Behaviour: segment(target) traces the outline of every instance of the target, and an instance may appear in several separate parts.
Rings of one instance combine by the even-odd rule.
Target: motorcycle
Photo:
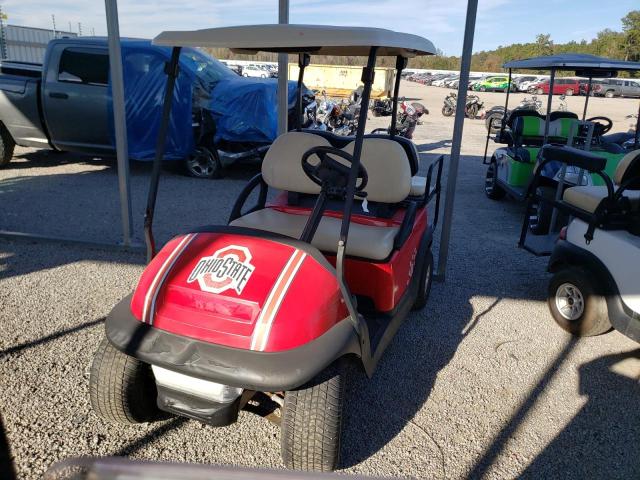
[[[372,102],[371,111],[373,116],[376,117],[384,116],[388,116],[392,115],[393,107],[393,102],[387,98],[377,99]]]
[[[347,100],[339,102],[327,100],[325,110],[327,112],[323,122],[327,130],[339,135],[344,136],[354,135],[357,129],[358,117],[360,110],[360,102],[352,103]]]
[[[429,113],[427,108],[423,104],[416,102],[410,103],[406,101],[402,101],[400,104],[400,110],[396,125],[396,135],[410,139],[412,139],[416,125],[420,124],[420,118],[425,114]],[[390,128],[380,128],[372,131],[372,133],[389,133]]]
[[[465,116],[468,118],[476,118],[479,112],[483,109],[484,105],[483,103],[477,95],[468,95],[466,100],[465,109]],[[444,98],[444,104],[442,108],[442,114],[447,117],[452,115],[456,112],[457,96],[456,92],[451,92]]]

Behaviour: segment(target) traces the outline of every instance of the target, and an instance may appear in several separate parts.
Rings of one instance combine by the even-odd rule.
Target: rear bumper
[[[137,320],[130,311],[130,297],[126,297],[114,307],[105,322],[106,336],[115,348],[144,362],[198,378],[245,389],[260,391],[281,391],[294,389],[309,381],[334,361],[344,355],[351,353],[361,355],[357,333],[348,317],[341,321],[320,337],[300,347],[280,352],[260,352],[227,347],[169,333]]]

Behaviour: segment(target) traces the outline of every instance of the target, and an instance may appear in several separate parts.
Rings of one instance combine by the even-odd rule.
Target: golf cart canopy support
[[[314,55],[357,56],[368,56],[372,46],[378,46],[377,56],[401,56],[409,58],[419,55],[433,55],[437,52],[432,42],[416,35],[401,33],[379,28],[285,24],[265,24],[267,25],[238,26],[187,31],[165,31],[154,38],[153,44],[165,46],[227,48],[237,53],[254,54],[258,52],[291,53],[309,53]]]

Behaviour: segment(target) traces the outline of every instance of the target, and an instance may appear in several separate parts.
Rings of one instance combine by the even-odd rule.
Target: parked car
[[[607,98],[611,98],[615,96],[626,97],[640,97],[640,81],[632,79],[606,79],[598,81],[598,83],[593,86],[593,93],[597,96],[603,96]]]
[[[556,78],[554,82],[553,95],[563,95],[570,96],[580,93],[580,84],[577,79],[567,78]],[[546,80],[531,86],[528,90],[529,93],[538,95],[549,94],[550,86],[550,80]]]
[[[271,75],[265,70],[256,65],[248,65],[243,68],[242,77],[265,78],[267,78]]]
[[[496,91],[505,92],[509,87],[509,80],[507,76],[491,76],[493,77],[488,77],[476,83],[473,88],[474,91],[479,91],[483,92],[487,91],[491,91],[498,92]],[[512,82],[511,89],[515,88],[514,87]]]
[[[537,76],[526,75],[516,78],[514,81],[516,88],[519,92],[528,92],[529,88],[533,85],[545,80],[543,77]]]
[[[53,40],[48,44],[43,65],[1,62],[0,67],[0,168],[8,165],[12,158],[15,145],[72,152],[94,157],[111,157],[115,155],[111,95],[109,89],[109,56],[106,38],[79,37]],[[224,165],[243,157],[255,157],[267,148],[274,138],[252,138],[248,135],[240,139],[226,136],[237,115],[224,99],[230,98],[228,84],[233,82],[233,90],[252,94],[252,101],[259,103],[265,115],[245,120],[244,128],[262,131],[278,121],[275,107],[268,108],[276,94],[276,82],[263,82],[239,77],[222,63],[198,50],[183,47],[180,59],[180,74],[176,82],[176,90],[170,129],[167,136],[165,159],[184,161],[188,173],[197,177],[213,178],[221,176]],[[149,160],[153,158],[161,109],[156,99],[162,98],[166,82],[165,66],[171,50],[151,45],[151,41],[123,39],[122,49],[129,157],[135,160]],[[295,95],[295,82],[291,82],[290,95]],[[226,88],[224,95],[218,93],[221,86]]]

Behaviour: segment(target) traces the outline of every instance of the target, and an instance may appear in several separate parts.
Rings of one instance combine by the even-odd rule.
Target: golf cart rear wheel
[[[494,160],[492,160],[487,169],[485,181],[485,193],[487,197],[493,200],[500,200],[505,197],[506,191],[500,187],[497,183],[497,162]]]
[[[110,344],[107,338],[103,339],[94,357],[90,375],[90,399],[93,410],[97,415],[111,423],[126,424],[133,424],[152,421],[158,419],[163,416],[156,405],[157,389],[150,365],[122,353]]]
[[[420,275],[419,291],[413,306],[412,310],[422,310],[426,305],[429,297],[433,276],[433,255],[430,249],[426,252],[426,257],[423,263]]]
[[[337,469],[339,462],[342,419],[345,390],[345,376],[343,363],[339,361],[320,374],[309,383],[296,390],[286,392],[282,416],[281,447],[282,458],[287,468],[308,471],[331,471]]]
[[[598,294],[593,282],[595,276],[581,267],[570,266],[557,272],[551,279],[548,289],[548,306],[555,321],[562,329],[576,336],[595,336],[609,331],[611,327],[605,298]]]
[[[214,148],[201,147],[197,147],[190,156],[185,159],[185,166],[189,175],[198,178],[216,179],[223,177],[223,167],[217,152]]]

